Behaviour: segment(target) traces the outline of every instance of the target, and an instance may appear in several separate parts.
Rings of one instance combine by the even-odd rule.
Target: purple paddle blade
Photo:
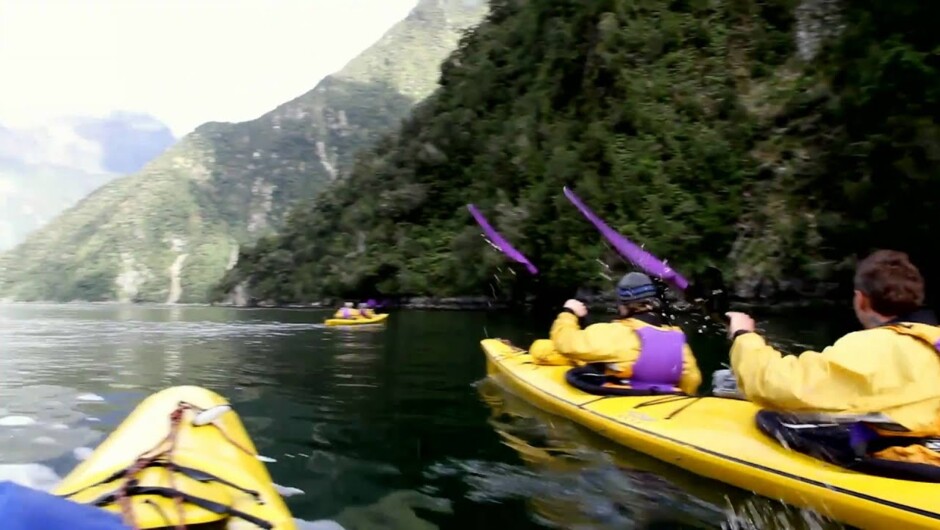
[[[688,286],[688,281],[682,276],[660,260],[611,228],[591,211],[570,189],[564,186],[564,194],[618,251],[622,255],[648,274],[658,277],[665,281],[673,283],[677,288],[684,291]]]
[[[492,227],[484,217],[473,204],[468,204],[467,207],[470,212],[482,229],[487,239],[498,249],[507,256],[519,263],[525,265],[529,272],[534,275],[538,273],[537,268],[520,252],[513,247],[497,232]]]

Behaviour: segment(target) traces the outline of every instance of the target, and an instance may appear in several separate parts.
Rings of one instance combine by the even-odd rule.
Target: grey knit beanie
[[[639,301],[651,298],[658,296],[658,292],[650,277],[645,274],[638,272],[631,272],[623,276],[617,285],[617,292],[619,301],[625,303]]]

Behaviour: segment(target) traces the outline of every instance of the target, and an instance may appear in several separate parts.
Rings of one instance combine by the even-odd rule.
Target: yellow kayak
[[[388,313],[383,314],[377,314],[371,318],[357,318],[353,319],[335,318],[331,318],[324,321],[327,326],[347,326],[362,325],[377,324],[382,322],[389,317]]]
[[[579,423],[620,444],[697,474],[800,507],[810,508],[825,516],[860,528],[885,529],[940,529],[940,484],[884,478],[844,469],[787,449],[759,431],[754,420],[759,407],[744,400],[715,397],[645,396],[601,396],[584,392],[568,385],[565,375],[569,367],[535,365],[526,351],[497,339],[487,339],[480,342],[486,356],[488,374],[507,389],[539,407]]]
[[[91,455],[63,479],[52,493],[76,502],[96,506],[124,516],[126,524],[132,518],[136,528],[144,529],[174,527],[181,521],[187,525],[217,523],[217,528],[295,530],[294,520],[272,481],[241,421],[224,398],[206,389],[193,386],[181,386],[163,390],[145,399]]]

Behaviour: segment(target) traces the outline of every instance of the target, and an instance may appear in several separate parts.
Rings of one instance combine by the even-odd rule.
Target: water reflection
[[[0,464],[13,463],[28,463],[71,455],[76,448],[96,443],[102,438],[101,433],[91,427],[94,418],[84,411],[101,409],[99,395],[83,394],[73,389],[50,385],[34,385],[24,392],[9,387],[0,387],[0,436],[3,445],[0,451]]]
[[[437,498],[412,490],[401,490],[389,494],[371,506],[346,508],[334,518],[346,530],[437,530],[439,526],[420,516],[419,513],[445,514],[449,515],[453,513],[451,504],[448,500]]]
[[[501,388],[496,382],[484,378],[477,387],[481,398],[493,411],[489,422],[507,446],[515,450],[526,465],[524,469],[501,469],[479,474],[475,480],[476,494],[486,496],[525,495],[535,518],[553,527],[598,530],[621,528],[713,528],[838,529],[844,526],[826,521],[815,513],[790,507],[687,472],[617,445],[569,421],[546,413]]]

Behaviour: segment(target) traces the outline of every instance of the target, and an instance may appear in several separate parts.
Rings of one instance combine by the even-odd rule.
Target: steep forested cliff
[[[877,246],[909,250],[928,274],[940,261],[929,242],[940,189],[940,132],[936,123],[940,90],[940,35],[933,28],[940,4],[907,0],[716,0],[497,0],[486,22],[469,34],[442,67],[441,90],[418,107],[402,128],[362,155],[349,178],[293,211],[282,234],[244,250],[216,294],[219,300],[236,290],[256,300],[298,302],[330,295],[438,295],[490,293],[493,288],[567,292],[582,285],[605,285],[616,261],[593,230],[563,198],[560,188],[569,184],[612,225],[685,271],[694,272],[710,262],[725,269],[741,296],[787,291],[802,295],[821,293],[847,279],[855,256]],[[506,273],[506,260],[486,246],[463,207],[468,201],[479,204],[502,233],[541,267],[538,279]]]

